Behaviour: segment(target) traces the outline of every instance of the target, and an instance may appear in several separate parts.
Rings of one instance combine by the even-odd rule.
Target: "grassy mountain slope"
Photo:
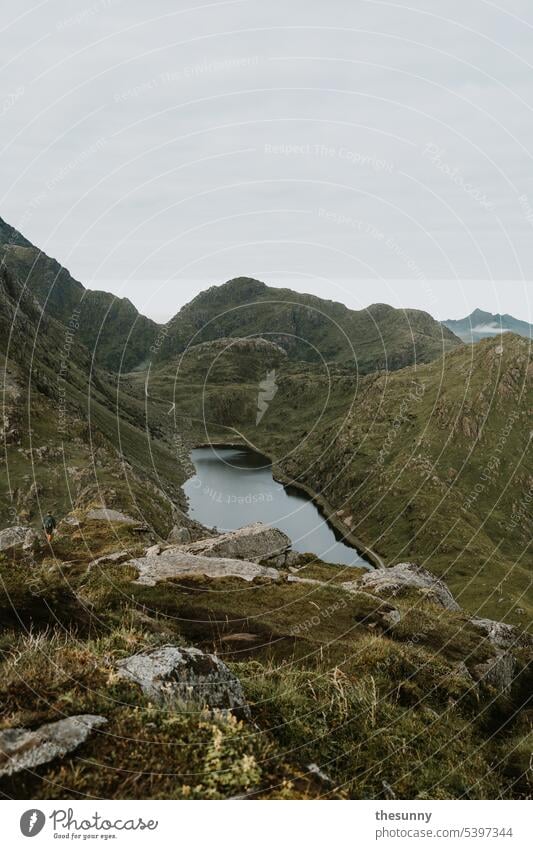
[[[39,304],[13,272],[2,265],[0,269],[0,365],[2,370],[3,410],[1,463],[6,483],[0,494],[0,519],[2,526],[24,523],[39,525],[41,514],[51,508],[59,517],[80,504],[103,503],[129,510],[164,533],[172,523],[172,501],[179,505],[181,497],[179,485],[187,477],[172,445],[166,441],[162,429],[155,424],[152,430],[145,428],[143,398],[133,396],[108,373],[92,367],[90,353],[78,339],[75,327],[66,327],[42,311]]]
[[[293,360],[316,362],[323,360],[349,363],[363,374],[380,368],[395,369],[417,362],[426,362],[459,345],[460,341],[448,330],[426,313],[415,310],[398,310],[386,305],[376,304],[365,310],[353,311],[342,304],[284,289],[273,288],[251,278],[237,278],[221,286],[211,288],[199,295],[183,308],[166,326],[166,338],[159,355],[159,360],[165,360],[184,350],[188,346],[222,337],[260,336],[281,345]]]
[[[0,794],[12,798],[131,798],[218,799],[244,797],[264,799],[357,798],[479,799],[527,797],[532,787],[528,764],[531,728],[524,706],[531,678],[527,671],[528,650],[518,643],[511,649],[517,670],[511,691],[501,695],[490,686],[475,684],[468,670],[495,657],[495,649],[463,612],[440,609],[418,593],[393,599],[402,619],[391,629],[379,625],[382,600],[365,593],[348,594],[339,584],[359,571],[310,562],[298,574],[323,584],[193,578],[167,581],[153,588],[132,583],[135,573],[130,565],[110,562],[96,569],[90,561],[125,548],[133,556],[141,546],[132,529],[82,521],[77,530],[57,536],[53,558],[46,554],[29,563],[25,557],[0,557],[0,612],[7,627],[0,636],[0,727],[35,727],[77,712],[105,716],[108,725],[74,754],[0,781]],[[162,708],[133,684],[117,677],[117,660],[160,645],[192,644],[221,657],[239,678],[252,711],[251,723],[191,708]],[[18,631],[9,629],[16,608]],[[28,635],[23,628],[30,618],[34,626]],[[319,764],[321,776],[309,765]]]
[[[67,326],[74,317],[79,325],[78,333],[79,341],[87,347],[100,366],[117,371],[128,371],[146,360],[149,350],[157,335],[159,328],[156,323],[140,314],[128,299],[116,297],[108,293],[88,290],[80,283],[72,278],[68,271],[29,242],[0,218],[0,257],[7,269],[23,283],[35,297],[49,316]]]

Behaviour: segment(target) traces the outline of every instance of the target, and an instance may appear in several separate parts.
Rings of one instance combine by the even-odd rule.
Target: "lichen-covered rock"
[[[472,677],[477,681],[488,685],[497,690],[499,694],[503,694],[509,690],[513,683],[516,664],[515,659],[508,653],[500,651],[493,657],[481,664],[474,666],[471,670]]]
[[[29,551],[33,550],[35,546],[39,544],[40,540],[39,534],[32,528],[29,528],[26,533],[23,544],[23,551]]]
[[[184,544],[189,543],[191,539],[191,535],[188,528],[182,527],[175,525],[172,529],[168,537],[168,542],[175,544]]]
[[[529,634],[513,626],[495,620],[476,618],[469,620],[489,641],[495,647],[501,649],[508,649],[512,647],[533,646],[533,637]]]
[[[403,563],[392,567],[370,571],[356,581],[343,584],[346,589],[367,589],[376,595],[395,596],[407,589],[416,589],[434,604],[450,610],[460,610],[459,606],[445,583],[423,567],[410,563]]]
[[[81,525],[80,519],[75,515],[71,513],[64,517],[59,524],[60,529],[65,525],[70,529],[75,528],[79,528]]]
[[[117,664],[120,676],[133,681],[139,685],[145,694],[158,703],[175,706],[193,704],[201,708],[217,709],[225,711],[234,711],[248,718],[250,713],[240,682],[220,659],[214,655],[205,653],[195,647],[185,648],[169,645],[144,653],[135,655],[121,661]]]
[[[260,561],[277,556],[284,555],[291,545],[291,539],[279,529],[258,522],[233,531],[185,545],[183,549],[189,553],[206,557],[223,557],[253,561]]]
[[[0,531],[0,551],[4,551],[13,548],[24,545],[27,536],[31,529],[25,526],[14,526]]]
[[[11,775],[26,769],[32,769],[69,753],[85,742],[92,730],[103,725],[108,721],[103,717],[91,715],[79,715],[41,726],[36,732],[23,728],[11,728],[0,732],[0,776]]]
[[[128,564],[137,570],[138,576],[135,582],[141,584],[152,586],[167,579],[188,576],[204,576],[210,578],[236,577],[248,581],[252,581],[257,578],[266,578],[272,580],[280,580],[281,576],[277,570],[243,560],[198,556],[191,554],[179,547],[173,547],[162,551],[159,555],[147,553],[144,557],[131,559]]]
[[[86,517],[89,520],[107,521],[109,522],[134,525],[138,523],[137,520],[127,515],[115,510],[108,508],[93,508],[88,511]]]

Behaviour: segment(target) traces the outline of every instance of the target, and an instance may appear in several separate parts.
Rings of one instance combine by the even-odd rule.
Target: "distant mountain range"
[[[128,299],[87,289],[56,261],[35,247],[15,229],[0,219],[0,258],[4,266],[37,300],[48,316],[67,326],[74,314],[79,326],[75,338],[89,350],[97,365],[112,371],[128,372],[147,365],[152,360],[164,362],[180,354],[192,345],[227,337],[263,337],[280,345],[294,361],[347,363],[363,374],[382,369],[393,370],[417,363],[430,362],[460,344],[460,339],[426,312],[410,309],[397,309],[384,304],[375,304],[361,311],[350,310],[343,304],[290,290],[270,287],[255,279],[241,277],[207,289],[185,306],[165,325],[160,325],[140,314]]]
[[[464,319],[443,321],[443,325],[450,330],[463,341],[467,343],[474,343],[484,338],[492,338],[506,332],[511,332],[527,338],[533,338],[533,325],[515,318],[508,314],[494,314],[477,309]]]

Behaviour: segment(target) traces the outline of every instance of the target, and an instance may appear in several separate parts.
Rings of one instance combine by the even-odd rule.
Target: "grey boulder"
[[[168,542],[175,544],[185,544],[190,542],[191,536],[190,531],[186,528],[175,525],[172,529],[168,537]]]
[[[185,648],[169,645],[148,652],[131,656],[117,663],[119,675],[137,683],[145,694],[157,703],[175,707],[186,705],[194,705],[200,708],[216,709],[224,711],[234,711],[247,718],[251,716],[240,682],[220,659],[212,654],[207,654],[195,647]]]
[[[218,557],[259,561],[284,554],[291,546],[291,539],[279,529],[258,522],[230,532],[200,540],[183,546],[183,550],[195,555],[200,555],[206,557]]]
[[[11,775],[27,769],[32,769],[49,762],[70,752],[86,741],[93,729],[101,727],[108,721],[103,717],[92,715],[78,715],[45,725],[34,731],[23,728],[12,728],[0,732],[0,776]]]
[[[34,549],[34,547],[38,545],[41,539],[39,535],[33,528],[29,528],[26,533],[23,544],[23,551],[30,551]]]
[[[361,589],[368,590],[377,595],[394,596],[399,594],[405,589],[415,589],[425,596],[431,603],[449,610],[461,610],[445,583],[423,567],[410,563],[402,563],[390,568],[378,569],[368,572],[356,581],[343,585],[347,589]]]
[[[32,530],[31,528],[20,526],[13,526],[0,531],[0,551],[5,551],[20,546],[24,546],[28,535]]]

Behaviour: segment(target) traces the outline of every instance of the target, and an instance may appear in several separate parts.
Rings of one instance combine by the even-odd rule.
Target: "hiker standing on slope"
[[[46,535],[49,544],[52,540],[53,534],[55,530],[56,526],[56,519],[48,511],[43,521],[43,525]]]

